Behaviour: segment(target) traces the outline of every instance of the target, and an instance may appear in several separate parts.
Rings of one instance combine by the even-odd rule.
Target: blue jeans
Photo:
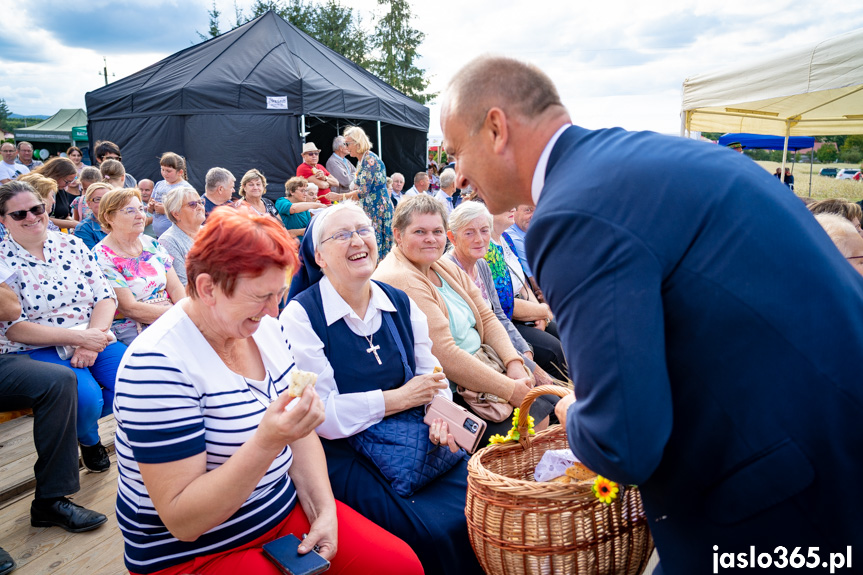
[[[68,360],[60,360],[55,347],[46,347],[24,352],[35,360],[61,365],[72,369],[77,378],[78,401],[77,406],[77,439],[82,445],[91,446],[99,442],[98,419],[112,413],[115,382],[119,364],[127,348],[124,344],[117,342],[106,347],[97,357],[93,365],[88,368],[73,368]]]

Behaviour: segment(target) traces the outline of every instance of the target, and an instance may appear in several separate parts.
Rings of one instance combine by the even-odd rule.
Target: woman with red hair
[[[276,315],[286,288],[286,275],[297,267],[296,246],[276,219],[242,210],[216,209],[187,255],[188,297],[171,308],[133,342],[119,369],[116,406],[118,463],[122,468],[117,500],[118,520],[125,539],[126,566],[132,574],[228,573],[279,574],[279,569],[265,557],[261,545],[291,533],[303,540],[298,550],[302,555],[316,548],[337,573],[422,573],[417,557],[405,543],[333,499],[321,443],[314,430],[324,419],[323,403],[310,385],[296,400],[287,394],[295,364]]]

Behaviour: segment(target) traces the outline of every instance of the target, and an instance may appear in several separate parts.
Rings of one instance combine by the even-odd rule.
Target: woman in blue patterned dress
[[[355,179],[360,204],[371,220],[374,226],[380,261],[388,254],[392,246],[392,222],[393,208],[386,185],[386,169],[381,159],[371,151],[371,142],[362,128],[356,127],[350,127],[343,131],[350,155],[358,159],[358,167]]]

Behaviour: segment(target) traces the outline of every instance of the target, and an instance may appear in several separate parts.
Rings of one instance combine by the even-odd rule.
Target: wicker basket
[[[556,425],[532,437],[526,435],[526,416],[535,397],[546,394],[564,396],[570,391],[552,386],[541,386],[530,391],[521,406],[520,423],[522,442],[491,445],[475,453],[468,464],[468,484],[466,512],[470,540],[481,565],[488,575],[585,574],[597,575],[615,574],[638,575],[647,566],[653,547],[638,488],[622,488],[617,498],[609,505],[599,501],[588,486],[533,481],[533,471],[546,450],[568,448],[564,427]]]

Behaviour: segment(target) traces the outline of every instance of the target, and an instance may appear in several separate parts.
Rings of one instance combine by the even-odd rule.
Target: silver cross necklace
[[[364,336],[369,344],[369,348],[365,351],[368,353],[373,353],[375,358],[377,361],[378,365],[382,365],[382,363],[377,352],[381,346],[373,344],[373,335],[371,336]]]

